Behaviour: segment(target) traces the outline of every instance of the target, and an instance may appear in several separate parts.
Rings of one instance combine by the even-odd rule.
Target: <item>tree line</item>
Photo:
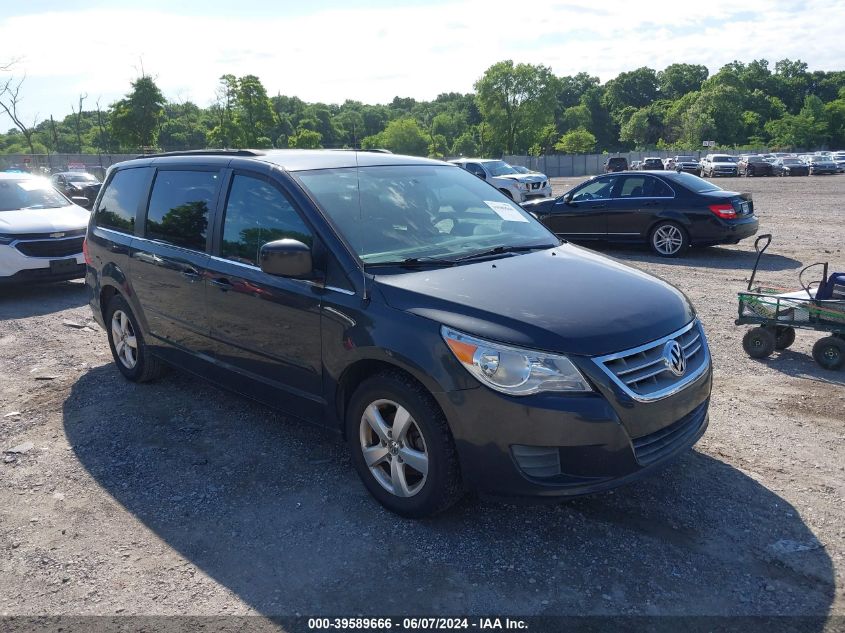
[[[188,100],[167,100],[152,77],[144,73],[134,81],[125,97],[103,108],[83,93],[65,118],[25,121],[18,113],[26,85],[0,66],[6,79],[0,82],[0,110],[15,126],[0,136],[0,153],[111,153],[149,149],[173,151],[212,147],[235,148],[384,148],[399,153],[434,156],[612,152],[645,149],[695,149],[708,139],[723,147],[768,147],[786,149],[845,148],[845,71],[809,71],[806,62],[783,59],[771,67],[766,59],[730,62],[711,76],[704,65],[675,63],[659,71],[646,67],[622,73],[605,83],[585,72],[570,76],[556,76],[549,67],[504,61],[492,65],[476,82],[472,93],[443,93],[430,102],[396,96],[390,103],[373,105],[351,100],[339,104],[307,103],[295,96],[269,95],[256,75],[222,75],[212,103],[204,108]]]

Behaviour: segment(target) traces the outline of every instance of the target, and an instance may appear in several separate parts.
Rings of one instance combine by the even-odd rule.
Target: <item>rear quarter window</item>
[[[106,187],[95,212],[95,222],[96,226],[132,234],[134,231],[135,217],[141,198],[145,195],[150,176],[150,168],[138,168],[124,169],[117,172]]]

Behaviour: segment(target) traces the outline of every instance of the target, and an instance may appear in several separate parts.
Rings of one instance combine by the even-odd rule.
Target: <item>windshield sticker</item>
[[[491,201],[483,201],[502,219],[506,221],[525,222],[529,222],[529,220],[520,213],[515,207],[510,204],[505,202]]]

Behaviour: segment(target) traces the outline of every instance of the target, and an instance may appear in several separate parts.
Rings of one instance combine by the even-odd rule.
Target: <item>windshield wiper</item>
[[[435,265],[438,266],[454,266],[457,260],[446,259],[427,256],[421,256],[419,257],[412,257],[402,260],[378,262],[369,263],[365,263],[365,267],[384,267],[389,266],[412,267],[418,267]]]
[[[553,248],[555,244],[548,244],[536,245],[508,246],[497,246],[491,249],[481,251],[460,257],[455,260],[457,262],[467,261],[475,259],[482,259],[487,257],[491,257],[503,254],[525,252],[535,250]]]

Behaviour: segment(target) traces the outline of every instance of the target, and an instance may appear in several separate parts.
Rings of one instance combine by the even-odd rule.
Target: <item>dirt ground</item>
[[[818,333],[799,332],[795,346],[762,362],[749,359],[740,347],[744,328],[735,328],[736,291],[744,288],[754,259],[752,243],[694,250],[678,261],[659,261],[644,248],[601,247],[601,251],[673,282],[692,298],[709,336],[715,368],[710,428],[694,450],[653,477],[610,493],[545,505],[470,497],[438,518],[414,523],[383,511],[360,485],[339,438],[176,372],[155,384],[131,385],[113,367],[105,335],[91,320],[83,284],[76,282],[0,292],[0,452],[0,474],[0,615],[89,614],[435,615],[439,614],[532,615],[578,614],[845,615],[845,373],[820,370],[809,355]],[[845,271],[845,176],[785,179],[724,179],[721,187],[753,192],[762,232],[775,234],[757,279],[795,288],[801,266],[826,259]],[[554,184],[558,194],[580,179],[559,179]]]

